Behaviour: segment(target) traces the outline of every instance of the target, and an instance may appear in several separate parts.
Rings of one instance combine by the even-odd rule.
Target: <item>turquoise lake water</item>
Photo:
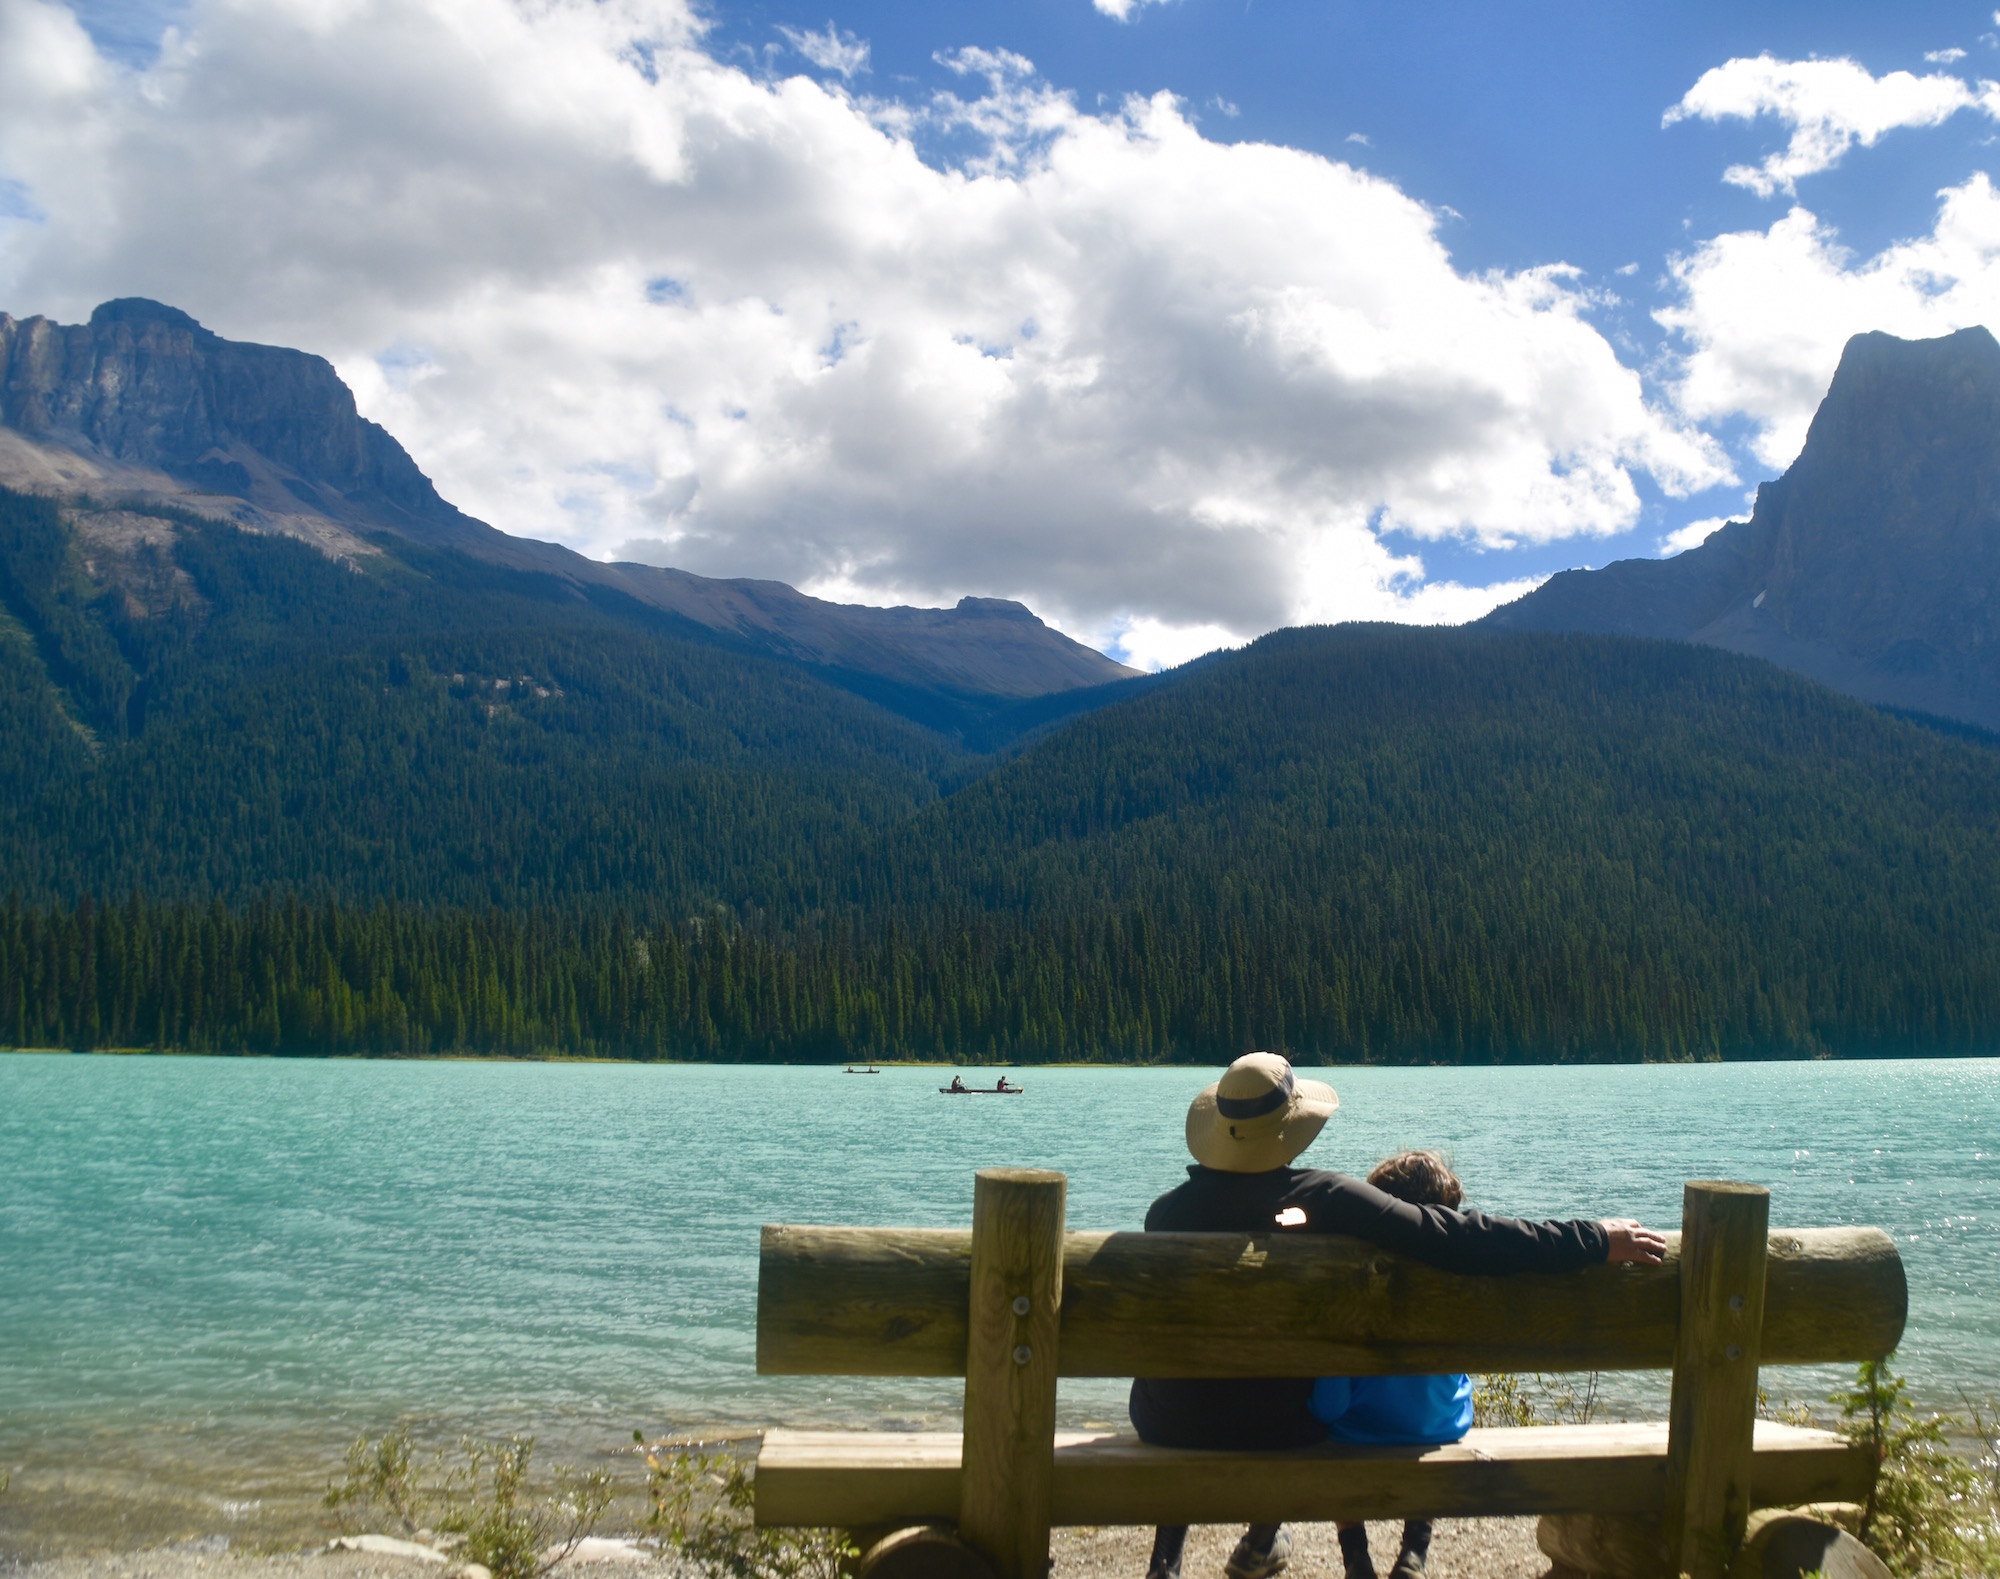
[[[0,1468],[163,1452],[215,1464],[334,1453],[355,1434],[411,1419],[432,1430],[529,1431],[578,1451],[648,1433],[855,1420],[945,1422],[956,1408],[950,1384],[756,1378],[752,1330],[760,1223],[968,1223],[974,1169],[999,1163],[1057,1167],[1069,1174],[1071,1227],[1136,1228],[1151,1198],[1183,1177],[1182,1113],[1210,1074],[1189,1070],[1020,1070],[1027,1095],[999,1103],[940,1098],[938,1070],[892,1069],[867,1078],[819,1068],[340,1062],[6,1055],[0,1068]],[[1913,1303],[1900,1363],[1925,1399],[2000,1393],[2000,1059],[1670,1067],[1329,1071],[1343,1106],[1303,1161],[1357,1172],[1404,1145],[1442,1146],[1455,1157],[1474,1205],[1527,1216],[1630,1215],[1677,1227],[1681,1182],[1694,1176],[1750,1179],[1773,1189],[1773,1225],[1876,1223],[1894,1233],[1907,1263]],[[1062,1398],[1068,1421],[1122,1421],[1122,1383],[1070,1383]],[[1664,1409],[1662,1380],[1612,1378],[1614,1405],[1635,1416]],[[1774,1392],[1821,1398],[1834,1375],[1771,1372]]]

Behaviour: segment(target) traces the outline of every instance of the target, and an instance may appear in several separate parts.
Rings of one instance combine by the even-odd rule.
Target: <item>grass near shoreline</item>
[[[345,1473],[335,1447],[313,1456],[319,1467],[245,1462],[218,1481],[178,1459],[170,1445],[155,1444],[129,1476],[112,1477],[82,1466],[58,1473],[17,1448],[4,1454],[0,1472],[13,1470],[13,1486],[0,1500],[0,1564],[91,1553],[180,1550],[190,1575],[204,1552],[210,1564],[226,1542],[229,1555],[281,1557],[320,1546],[340,1527],[398,1533],[405,1528],[388,1510],[352,1503],[340,1514],[323,1506],[322,1493]],[[1848,1429],[1876,1436],[1887,1469],[1874,1536],[1900,1579],[1963,1579],[2000,1572],[2000,1453],[1990,1406],[1944,1414],[1911,1408],[1884,1371],[1871,1389],[1858,1381],[1849,1398]],[[660,1507],[656,1475],[662,1467],[700,1497],[727,1487],[694,1471],[698,1460],[727,1449],[739,1464],[755,1440],[747,1436],[730,1442],[625,1444],[578,1451],[587,1475],[601,1475],[612,1493],[597,1527],[602,1533],[649,1534]],[[1482,1425],[1562,1423],[1603,1417],[1587,1377],[1481,1378]],[[516,1509],[559,1495],[558,1481],[537,1462],[515,1490]],[[786,1579],[754,1566],[713,1573],[717,1579]],[[456,1439],[441,1433],[419,1440],[430,1463]],[[1531,1551],[1532,1521],[1518,1521],[1530,1532],[1506,1537]],[[1115,1542],[1106,1552],[1116,1573],[1125,1548]],[[1834,1425],[1833,1405],[1820,1405],[1816,1423]],[[1491,1579],[1484,1560],[1469,1571]],[[1467,1539],[1489,1538],[1468,1528]]]
[[[1905,1383],[1884,1361],[1860,1365],[1853,1386],[1834,1394],[1839,1432],[1863,1446],[1880,1467],[1873,1494],[1840,1522],[1879,1555],[1899,1579],[1980,1579],[2000,1570],[2000,1410],[1969,1403],[1961,1413],[1919,1412],[1907,1400]],[[596,1527],[615,1499],[609,1474],[558,1469],[538,1496],[522,1493],[531,1439],[483,1448],[466,1441],[456,1469],[442,1449],[423,1459],[405,1427],[375,1440],[358,1439],[348,1451],[344,1479],[328,1488],[328,1508],[372,1510],[415,1539],[449,1531],[497,1579],[540,1579]],[[633,1432],[644,1459],[649,1510],[634,1528],[682,1571],[717,1579],[835,1579],[856,1552],[844,1531],[765,1531],[752,1525],[755,1488],[748,1441],[655,1441]],[[1601,1413],[1597,1377],[1496,1375],[1476,1378],[1475,1417],[1481,1427],[1586,1424]],[[1813,1412],[1803,1405],[1767,1401],[1762,1412],[1803,1425]]]

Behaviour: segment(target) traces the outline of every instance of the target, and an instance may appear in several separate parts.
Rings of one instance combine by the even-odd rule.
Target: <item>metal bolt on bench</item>
[[[1064,1233],[1065,1176],[1033,1169],[979,1172],[971,1231],[766,1226],[761,1247],[756,1364],[761,1374],[965,1377],[965,1429],[961,1434],[770,1431],[758,1456],[756,1518],[764,1526],[835,1526],[890,1535],[863,1557],[864,1579],[1045,1579],[1051,1526],[1570,1514],[1647,1521],[1661,1574],[1725,1579],[1755,1509],[1864,1499],[1875,1472],[1865,1453],[1833,1433],[1755,1419],[1759,1365],[1880,1359],[1900,1340],[1908,1305],[1904,1269],[1891,1239],[1876,1228],[1768,1229],[1768,1191],[1746,1183],[1692,1182],[1663,1266],[1606,1265],[1567,1275],[1464,1276],[1444,1273],[1356,1240],[1315,1235]],[[1330,1446],[1287,1452],[1220,1452],[1157,1448],[1115,1435],[1055,1431],[1057,1377],[1205,1377],[1643,1369],[1673,1368],[1669,1423],[1473,1430],[1463,1441],[1433,1448]]]

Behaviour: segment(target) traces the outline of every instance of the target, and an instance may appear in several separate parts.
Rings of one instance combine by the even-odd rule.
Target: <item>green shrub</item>
[[[1522,1427],[1538,1425],[1590,1423],[1600,1409],[1598,1372],[1585,1373],[1580,1383],[1573,1375],[1499,1373],[1474,1377],[1474,1424],[1481,1427]]]
[[[527,1488],[534,1438],[517,1436],[504,1443],[481,1444],[468,1437],[461,1440],[461,1463],[450,1465],[441,1451],[429,1459],[427,1478],[406,1426],[375,1440],[361,1437],[347,1450],[344,1479],[330,1486],[323,1501],[329,1509],[374,1508],[386,1512],[409,1538],[434,1540],[433,1530],[457,1536],[459,1556],[485,1566],[495,1579],[537,1579],[566,1559],[595,1528],[613,1498],[610,1478],[604,1471],[580,1472],[563,1466],[555,1470],[553,1491],[536,1497]]]
[[[407,1425],[378,1439],[357,1438],[345,1454],[343,1479],[329,1486],[322,1502],[338,1515],[351,1508],[376,1508],[385,1511],[406,1536],[414,1538],[425,1523],[427,1515],[443,1501],[448,1480],[441,1453],[433,1461],[435,1476],[432,1485],[424,1485]]]
[[[719,1449],[697,1442],[647,1447],[648,1491],[653,1506],[645,1527],[661,1544],[664,1553],[677,1556],[699,1573],[717,1579],[836,1579],[859,1552],[845,1531],[812,1529],[760,1530],[754,1524],[754,1480],[743,1459],[725,1445]]]
[[[580,1472],[561,1466],[555,1471],[555,1493],[535,1499],[524,1491],[533,1448],[533,1437],[518,1437],[488,1446],[466,1441],[468,1495],[453,1505],[440,1521],[438,1528],[465,1536],[464,1556],[487,1567],[495,1579],[536,1579],[569,1557],[600,1520],[612,1497],[609,1477],[604,1471]]]
[[[1952,1432],[1976,1429],[1986,1437],[1990,1458],[1992,1438],[1983,1413],[1975,1409],[1972,1421],[1938,1411],[1921,1417],[1906,1397],[1906,1382],[1884,1361],[1862,1363],[1853,1387],[1836,1394],[1842,1434],[1866,1447],[1878,1469],[1856,1533],[1894,1573],[1907,1579],[1970,1579],[1995,1572],[2000,1563],[2000,1507],[1992,1468],[1986,1474],[1952,1447]]]

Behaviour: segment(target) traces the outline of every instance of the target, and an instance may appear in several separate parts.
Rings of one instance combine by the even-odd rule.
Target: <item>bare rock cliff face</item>
[[[29,439],[62,445],[103,459],[156,469],[204,494],[249,499],[273,483],[309,509],[360,519],[379,514],[405,526],[424,519],[447,522],[457,517],[398,443],[381,427],[360,417],[351,394],[326,360],[297,351],[224,340],[176,309],[140,298],[101,304],[86,325],[61,325],[41,317],[18,321],[0,314],[0,422]]]
[[[1760,488],[1750,521],[1729,523],[1696,549],[1667,560],[1629,560],[1594,571],[1567,571],[1483,622],[1497,628],[1654,636],[1696,641],[1768,659],[1852,695],[2000,730],[2000,344],[1985,328],[1972,328],[1934,340],[1909,342],[1876,332],[1851,339],[1799,457],[1783,477]]]
[[[311,541],[329,554],[356,558],[383,551],[384,533],[556,580],[584,597],[616,592],[767,655],[801,663],[924,721],[955,718],[957,709],[1105,686],[1136,672],[1054,631],[1018,602],[968,597],[952,609],[878,608],[827,603],[775,581],[713,579],[647,565],[598,563],[553,544],[509,536],[465,515],[445,501],[391,434],[358,414],[352,395],[326,360],[299,351],[225,340],[170,305],[130,298],[104,303],[84,326],[0,316],[0,486],[49,493],[101,510],[108,500],[143,509],[165,505]]]

